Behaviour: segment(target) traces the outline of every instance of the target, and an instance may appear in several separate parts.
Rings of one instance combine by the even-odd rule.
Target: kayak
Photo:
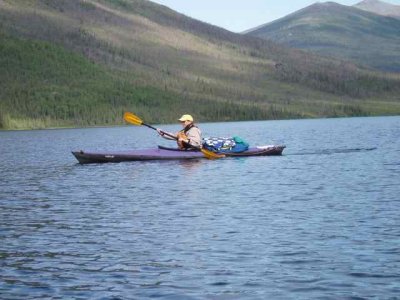
[[[130,161],[166,160],[174,160],[197,159],[205,158],[204,154],[197,150],[182,150],[175,148],[170,148],[159,146],[155,149],[130,150],[128,151],[92,152],[87,152],[82,150],[78,151],[73,151],[72,153],[76,158],[80,164],[117,162]],[[281,155],[285,146],[283,145],[269,145],[265,146],[261,146],[250,148],[244,152],[236,153],[224,153],[226,157],[238,157],[261,156]]]
[[[198,159],[206,158],[202,152],[195,150],[182,150],[175,148],[170,148],[159,146],[158,148],[154,149],[131,150],[127,151],[94,152],[87,152],[82,150],[78,151],[73,151],[72,153],[76,158],[80,164],[99,163],[104,163],[130,161],[166,160],[175,160]],[[251,148],[243,152],[237,153],[224,153],[226,157],[238,157],[261,156],[272,156],[281,155],[285,147],[284,145],[269,145],[267,146],[262,146]]]

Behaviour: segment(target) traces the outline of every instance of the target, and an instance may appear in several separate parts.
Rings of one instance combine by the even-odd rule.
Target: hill
[[[379,70],[387,71],[400,72],[400,19],[382,16],[353,7],[342,5],[332,2],[317,3],[305,8],[285,17],[247,32],[248,35],[254,36],[270,40],[295,48],[311,51],[318,54],[351,61],[358,64],[363,64]]]
[[[377,14],[385,16],[389,16],[393,17],[400,18],[400,5],[395,5],[387,3],[377,0],[364,0],[354,5],[354,7],[367,11]]]
[[[249,120],[285,118],[399,114],[400,78],[359,68],[352,64],[282,47],[272,42],[238,34],[189,18],[163,6],[144,0],[0,0],[0,128],[12,129],[123,124],[122,113],[127,110],[135,112],[150,123],[175,122],[180,114],[190,112],[200,121]]]

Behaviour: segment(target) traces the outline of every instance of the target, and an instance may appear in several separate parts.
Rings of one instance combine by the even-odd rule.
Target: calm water
[[[78,165],[70,150],[119,150],[172,144],[156,136],[153,130],[142,127],[0,132],[0,299],[144,299],[148,298],[177,299],[400,299],[400,117],[382,118],[365,118],[200,124],[205,135],[222,136],[239,135],[252,144],[284,143],[288,146],[281,157],[232,158],[213,161],[201,160],[182,162],[135,162],[114,164]],[[162,127],[167,130],[179,129],[179,124]]]

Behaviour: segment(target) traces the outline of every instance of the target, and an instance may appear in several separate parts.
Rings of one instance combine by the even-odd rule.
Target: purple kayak
[[[97,163],[119,162],[128,161],[164,160],[200,159],[205,157],[202,152],[195,150],[181,150],[174,148],[168,148],[160,146],[158,148],[154,149],[133,150],[127,151],[94,152],[87,152],[82,150],[78,151],[73,151],[72,153],[76,158],[80,164]],[[262,146],[250,148],[244,152],[236,153],[223,153],[228,157],[264,156],[273,155],[281,155],[285,146],[281,145],[270,145],[266,146]]]

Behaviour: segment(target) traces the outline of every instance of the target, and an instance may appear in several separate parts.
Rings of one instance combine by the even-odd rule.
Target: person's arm
[[[168,135],[176,136],[177,135],[167,132],[166,132],[158,128],[157,127],[157,131],[159,135],[165,139],[170,140],[176,140]]]

